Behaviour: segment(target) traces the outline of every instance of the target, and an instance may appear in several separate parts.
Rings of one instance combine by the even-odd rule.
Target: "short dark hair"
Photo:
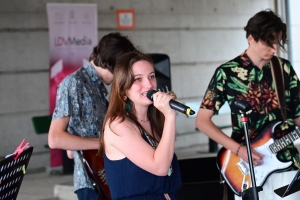
[[[278,40],[277,42],[282,49],[285,50],[284,46],[287,42],[287,29],[286,24],[282,21],[280,17],[275,14],[272,10],[269,9],[258,12],[251,18],[250,18],[247,24],[244,28],[246,32],[246,38],[248,38],[251,34],[254,39],[257,43],[260,40],[266,44],[267,45],[273,48],[274,41]],[[282,37],[280,38],[275,38],[281,33],[282,33]]]
[[[92,53],[89,58],[89,61],[93,61],[95,65],[101,67],[105,69],[107,68],[109,71],[113,73],[116,62],[119,57],[126,53],[136,50],[134,46],[130,40],[126,36],[122,36],[119,32],[114,32],[106,35],[102,37],[97,46],[95,46]]]

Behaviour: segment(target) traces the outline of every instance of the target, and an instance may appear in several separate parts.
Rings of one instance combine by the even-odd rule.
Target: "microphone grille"
[[[147,98],[152,101],[153,101],[153,96],[152,95],[157,92],[154,90],[149,90],[147,93]]]

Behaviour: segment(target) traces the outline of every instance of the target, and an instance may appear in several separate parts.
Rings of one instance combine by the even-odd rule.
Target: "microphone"
[[[169,103],[170,107],[175,110],[187,115],[194,115],[195,113],[195,111],[194,111],[189,107],[176,101],[172,99],[171,99]],[[153,90],[149,90],[147,93],[147,98],[152,101],[153,101],[153,94],[157,92],[158,91]]]
[[[234,103],[235,106],[243,112],[246,112],[252,109],[252,106],[248,101],[236,100]]]

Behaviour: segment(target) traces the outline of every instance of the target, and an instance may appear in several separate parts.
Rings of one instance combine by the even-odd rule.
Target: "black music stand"
[[[15,155],[11,155],[0,161],[0,200],[16,200],[24,176],[26,172],[27,166],[29,162],[30,158],[32,154],[33,148],[32,146],[28,146],[23,152],[19,154],[19,155],[15,160]]]
[[[277,195],[283,198],[300,190],[300,170],[299,168],[295,176],[291,182],[291,183],[287,185],[282,187],[275,190],[274,191]]]
[[[248,122],[247,111],[251,110],[252,109],[252,105],[248,102],[246,101],[236,100],[234,103],[234,105],[238,108],[241,113],[241,120],[243,124],[244,129],[245,139],[246,143],[245,144],[247,149],[248,159],[250,170],[250,174],[252,185],[253,186],[247,189],[242,192],[242,199],[245,200],[259,200],[259,197],[258,192],[262,191],[263,190],[261,186],[256,187],[256,183],[254,171],[254,167],[252,159],[252,154],[251,150],[250,141],[248,130]]]

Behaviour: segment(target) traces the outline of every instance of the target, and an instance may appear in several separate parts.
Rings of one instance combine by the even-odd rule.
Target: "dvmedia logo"
[[[92,40],[88,38],[85,36],[82,37],[84,38],[69,37],[65,38],[67,37],[57,36],[59,37],[54,37],[54,46],[87,46],[92,44]]]

